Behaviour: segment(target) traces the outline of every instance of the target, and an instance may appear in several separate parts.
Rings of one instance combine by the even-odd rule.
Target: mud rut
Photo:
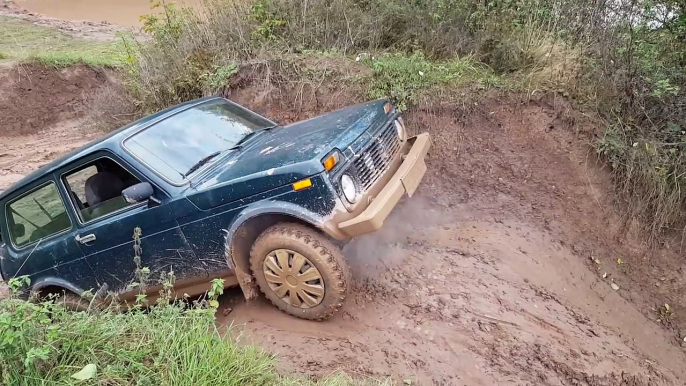
[[[407,116],[409,126],[431,131],[435,139],[427,177],[414,198],[404,200],[381,231],[355,240],[344,248],[355,279],[352,294],[340,315],[321,323],[292,319],[261,299],[246,305],[237,289],[228,292],[222,299],[218,324],[232,327],[232,335],[278,355],[282,370],[310,376],[344,370],[362,378],[391,376],[421,384],[466,385],[522,384],[541,385],[612,385],[683,384],[685,356],[670,332],[648,318],[642,306],[650,302],[634,291],[628,296],[613,290],[588,256],[593,252],[611,256],[617,221],[607,201],[607,177],[588,160],[588,153],[562,119],[565,109],[555,103],[507,101],[494,98],[467,114],[441,110],[417,111]],[[0,135],[0,190],[49,160],[99,135],[83,131],[77,114],[53,123],[37,134]]]

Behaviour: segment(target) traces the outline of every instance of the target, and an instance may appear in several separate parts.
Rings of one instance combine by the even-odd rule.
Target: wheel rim
[[[299,253],[286,249],[278,249],[267,254],[263,264],[263,271],[267,282],[274,293],[285,302],[290,305],[301,308],[311,308],[316,306],[322,302],[325,292],[324,285],[324,281],[320,272],[306,257]]]

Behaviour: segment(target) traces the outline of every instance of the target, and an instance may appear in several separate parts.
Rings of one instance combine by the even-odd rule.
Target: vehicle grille
[[[356,172],[359,188],[365,191],[387,170],[391,162],[399,152],[401,147],[401,143],[397,135],[395,127],[393,123],[387,126],[384,130],[371,140],[369,146],[354,160],[353,165]]]

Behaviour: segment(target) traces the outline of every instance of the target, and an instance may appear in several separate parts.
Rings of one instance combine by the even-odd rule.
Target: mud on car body
[[[75,309],[83,303],[79,295],[89,290],[97,294],[116,293],[123,302],[132,299],[139,291],[131,288],[137,266],[133,258],[133,229],[141,228],[141,266],[149,267],[151,279],[173,271],[177,294],[197,295],[207,291],[212,278],[223,278],[226,286],[240,286],[247,299],[257,297],[260,291],[280,309],[298,317],[317,320],[329,317],[341,307],[350,284],[350,272],[336,240],[344,240],[379,229],[392,209],[405,194],[412,195],[426,171],[424,160],[431,142],[427,133],[410,138],[398,111],[386,100],[368,102],[283,127],[222,97],[191,101],[143,118],[40,168],[0,194],[0,269],[3,279],[26,275],[31,278],[28,294],[39,297],[54,293]],[[148,294],[157,294],[157,287],[148,287]]]

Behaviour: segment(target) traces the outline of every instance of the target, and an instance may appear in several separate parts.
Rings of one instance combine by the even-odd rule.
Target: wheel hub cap
[[[266,256],[263,265],[263,271],[267,282],[274,293],[287,303],[293,306],[304,308],[309,308],[314,307],[321,303],[324,297],[324,281],[318,269],[304,256],[296,252],[285,249],[279,249],[273,251]]]

